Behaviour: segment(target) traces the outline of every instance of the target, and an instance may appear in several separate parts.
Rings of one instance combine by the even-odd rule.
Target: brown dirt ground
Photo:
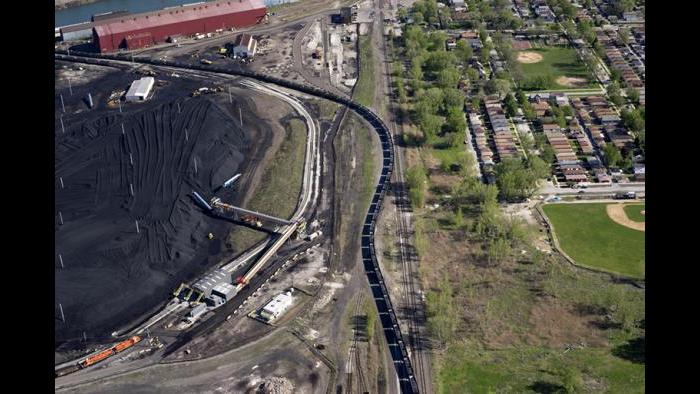
[[[556,79],[556,83],[563,86],[572,87],[576,87],[583,86],[586,84],[586,80],[582,78],[571,77],[561,76]]]
[[[645,222],[635,222],[628,218],[624,210],[624,204],[619,203],[617,204],[610,204],[606,206],[606,210],[609,217],[615,222],[629,228],[636,230],[645,232]]]
[[[528,64],[537,63],[543,60],[543,58],[541,54],[534,52],[527,51],[523,51],[518,53],[517,60],[518,62]]]
[[[540,301],[534,305],[530,312],[530,324],[533,326],[528,335],[528,341],[537,344],[545,344],[551,347],[561,347],[567,344],[576,344],[583,342],[590,346],[605,346],[606,342],[603,331],[591,328],[592,320],[591,316],[582,316],[570,310],[570,308],[552,299]]]

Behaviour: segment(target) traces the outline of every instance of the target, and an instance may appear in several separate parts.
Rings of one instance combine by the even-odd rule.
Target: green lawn
[[[591,88],[596,86],[590,83],[590,79],[591,75],[584,64],[580,61],[575,50],[569,47],[544,47],[528,49],[527,52],[534,52],[543,56],[543,60],[537,63],[529,63],[531,64],[520,63],[520,67],[526,80],[533,77],[551,75],[554,82],[548,89],[571,89],[573,86],[566,86],[556,83],[556,79],[562,76],[579,78],[583,78],[587,81],[585,85],[577,86],[580,88]]]
[[[374,68],[374,56],[370,37],[362,36],[359,43],[360,51],[359,56],[360,64],[359,77],[355,87],[353,95],[355,100],[361,104],[367,106],[371,106],[374,100],[375,94],[375,90],[377,85]]]
[[[645,210],[645,204],[627,204],[624,206],[624,210],[627,216],[632,220],[638,222],[645,222],[645,215],[640,213]]]
[[[611,356],[608,350],[593,348],[577,349],[566,354],[562,354],[561,350],[527,345],[492,351],[485,351],[474,344],[465,341],[454,348],[440,361],[441,366],[437,384],[437,393],[477,393],[516,392],[520,393],[547,392],[567,392],[565,388],[567,384],[562,375],[563,369],[573,370],[581,380],[575,392],[644,393],[644,371],[646,365]]]
[[[645,256],[645,236],[644,232],[627,228],[614,222],[607,216],[605,202],[595,204],[547,204],[542,206],[543,211],[548,217],[553,226],[555,234],[562,249],[580,265],[610,272],[618,273],[637,278],[644,278]]]

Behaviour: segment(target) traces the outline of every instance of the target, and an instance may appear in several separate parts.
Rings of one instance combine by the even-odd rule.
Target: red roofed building
[[[170,36],[181,35],[193,35],[199,33],[208,33],[223,29],[246,27],[259,23],[265,19],[267,10],[263,0],[221,0],[217,1],[169,8],[161,10],[112,18],[93,28],[93,42],[101,53],[115,51],[121,48],[132,49],[145,47],[165,42]]]

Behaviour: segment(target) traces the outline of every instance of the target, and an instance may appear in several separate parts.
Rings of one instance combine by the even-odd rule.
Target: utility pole
[[[61,93],[60,95],[60,99],[62,107],[62,109],[63,113],[66,113],[64,102],[62,95]]]
[[[133,185],[131,182],[129,187],[130,189],[130,193],[132,197],[134,196]]]
[[[59,220],[61,225],[65,224],[64,223],[61,211],[59,211]]]
[[[121,125],[122,134],[125,135],[125,132],[123,122]]]
[[[62,130],[63,135],[65,132],[64,124],[62,118],[62,114],[60,117],[60,122]]]
[[[83,341],[86,342],[87,342],[86,333],[87,332],[83,331]]]
[[[61,254],[58,255],[60,264],[61,265],[61,269],[64,269],[64,265],[63,261],[62,256]]]
[[[239,108],[239,119],[241,128],[243,127],[242,118],[242,111],[240,107]]]
[[[194,161],[194,166],[195,174],[197,174],[197,161],[195,156]]]
[[[140,233],[139,229],[138,222],[136,219],[135,221],[137,234]]]
[[[181,112],[180,104],[178,101],[177,105],[178,109],[178,114],[182,113]]]
[[[129,153],[130,163],[132,167],[133,165],[133,160],[132,153]]]
[[[60,315],[61,313],[61,318],[64,324],[65,324],[65,318],[61,303],[59,303]]]
[[[230,103],[232,103],[231,89],[230,86],[228,87],[229,99]]]
[[[61,185],[62,190],[64,187],[64,183],[61,176],[60,178],[59,176],[59,180]]]
[[[67,78],[69,89],[69,90],[71,97],[73,93],[72,92],[72,88],[70,80],[70,78]]]
[[[122,113],[122,111],[121,100],[119,99],[118,98],[119,112]]]
[[[185,129],[185,138],[187,142],[188,140],[188,132],[186,127]]]

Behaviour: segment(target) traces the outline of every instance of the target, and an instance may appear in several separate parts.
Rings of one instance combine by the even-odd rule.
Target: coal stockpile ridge
[[[57,255],[61,254],[65,267],[56,271],[56,301],[62,304],[66,322],[56,319],[56,345],[80,337],[85,330],[91,338],[108,338],[111,331],[142,315],[167,299],[169,293],[181,282],[192,278],[211,266],[221,249],[220,240],[206,240],[207,231],[225,234],[230,225],[204,215],[191,198],[192,189],[208,194],[244,166],[244,154],[250,147],[250,140],[229,114],[208,99],[194,98],[180,102],[180,109],[173,101],[130,115],[111,114],[73,126],[56,140],[55,178],[63,180],[63,187],[58,183],[55,194],[56,220],[55,242]]]

